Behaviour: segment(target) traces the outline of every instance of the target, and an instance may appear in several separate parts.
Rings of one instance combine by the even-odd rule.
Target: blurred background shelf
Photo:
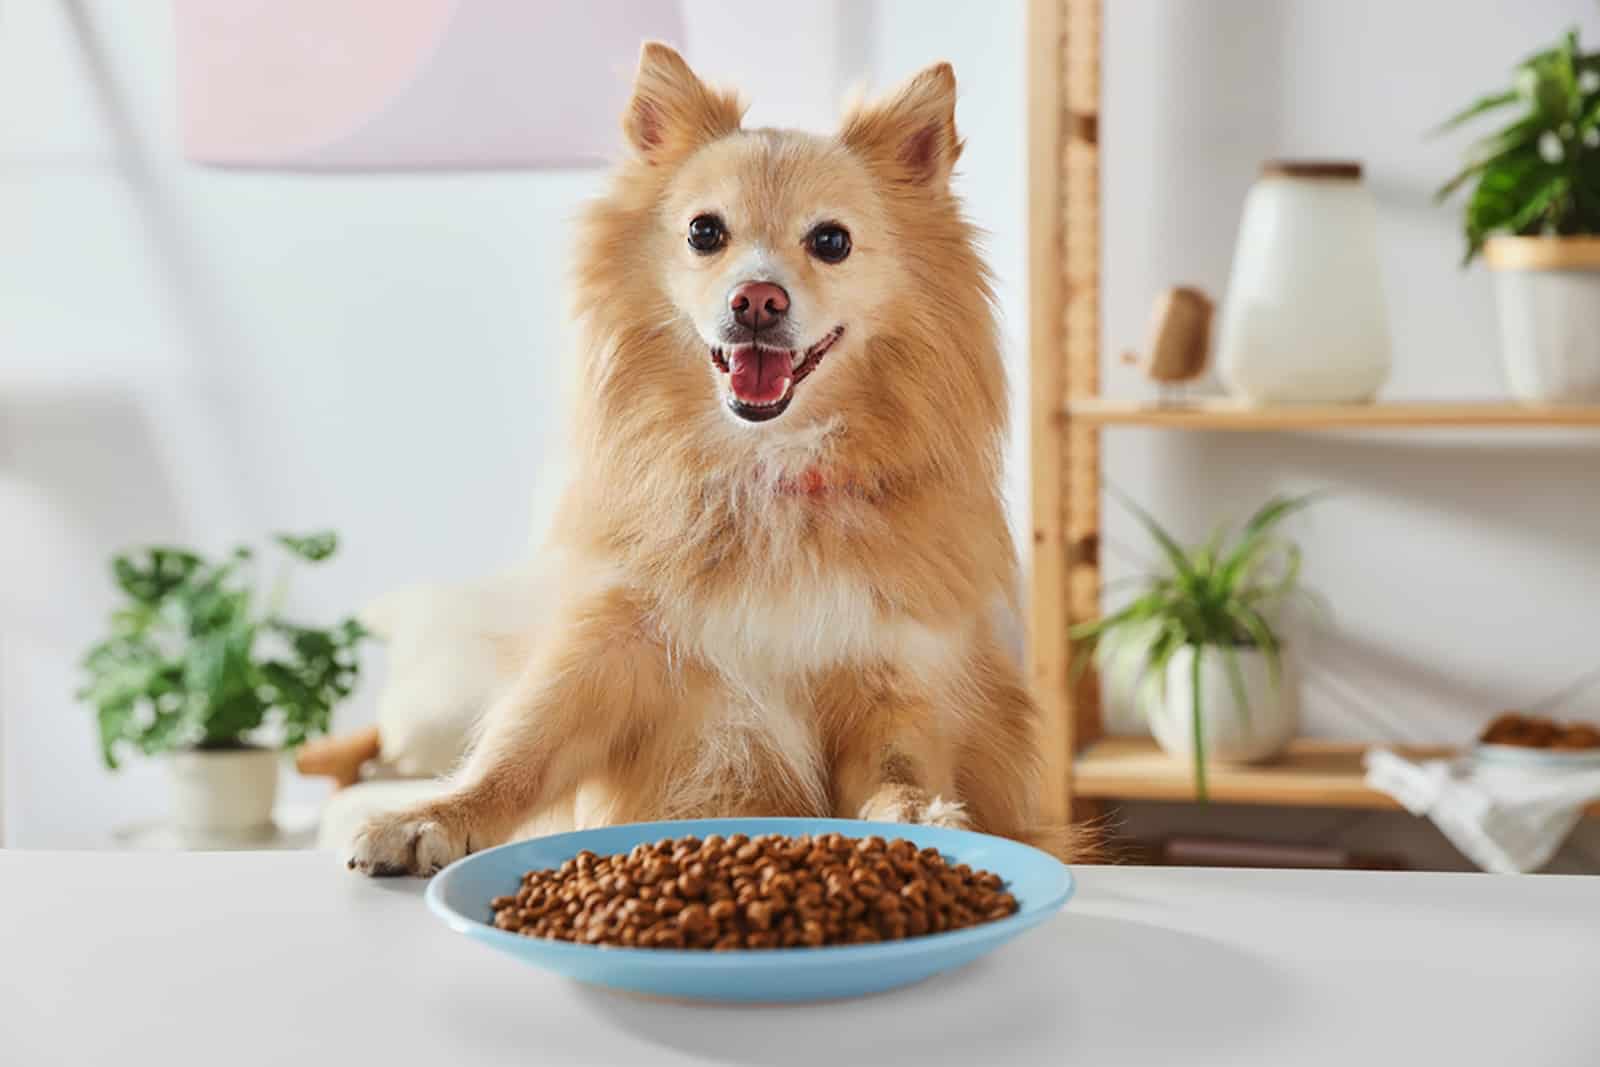
[[[1600,405],[1527,405],[1498,401],[1464,402],[1408,401],[1353,405],[1296,405],[1252,406],[1227,398],[1208,398],[1162,404],[1095,396],[1069,398],[1065,413],[1071,423],[1104,426],[1140,426],[1169,429],[1252,431],[1383,428],[1600,428]]]
[[[1374,744],[1297,738],[1282,759],[1269,764],[1207,767],[1208,796],[1213,802],[1289,806],[1400,810],[1400,805],[1389,796],[1366,786],[1361,756]],[[1074,762],[1073,789],[1075,796],[1103,800],[1193,801],[1195,797],[1191,764],[1165,753],[1148,737],[1105,737],[1082,748]],[[1383,746],[1411,759],[1443,758],[1456,751],[1448,746]],[[1599,803],[1588,810],[1590,816],[1600,815]]]

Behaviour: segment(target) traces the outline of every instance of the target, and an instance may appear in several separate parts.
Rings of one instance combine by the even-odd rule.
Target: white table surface
[[[777,1008],[694,1007],[613,995],[545,974],[449,932],[423,909],[419,881],[359,879],[326,853],[0,853],[0,1065],[41,1065],[524,1064],[1055,1064],[1114,1065],[1523,1064],[1550,1067],[1600,1064],[1600,879],[1471,875],[1083,868],[1078,895],[1061,917],[970,968],[903,991],[852,1002]]]

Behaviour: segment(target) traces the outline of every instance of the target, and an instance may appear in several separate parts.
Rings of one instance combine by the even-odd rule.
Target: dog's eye
[[[815,257],[827,263],[838,263],[844,260],[851,252],[851,240],[849,232],[837,224],[828,223],[819,226],[811,232],[807,239],[808,248]]]
[[[702,254],[707,254],[717,251],[727,242],[727,232],[723,221],[715,215],[700,215],[691,220],[688,230],[688,243],[696,251]]]

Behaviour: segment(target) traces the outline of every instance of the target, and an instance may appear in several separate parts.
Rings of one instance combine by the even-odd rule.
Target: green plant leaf
[[[338,547],[338,538],[336,532],[324,530],[303,535],[293,535],[285,533],[276,534],[274,538],[276,542],[293,554],[306,561],[314,563],[323,561],[334,555]]]
[[[1244,681],[1241,667],[1236,649],[1232,646],[1218,646],[1218,652],[1223,659],[1235,705],[1235,712],[1241,724],[1247,726],[1251,717],[1247,690]]]
[[[1192,703],[1191,710],[1195,784],[1197,801],[1204,803],[1208,801],[1203,723],[1201,648],[1192,645],[1193,649],[1190,676]]]
[[[1190,580],[1194,579],[1194,572],[1187,555],[1170,534],[1146,511],[1130,497],[1114,487],[1108,487],[1108,491],[1114,495],[1142,525],[1161,549],[1176,575],[1182,579]]]
[[[1571,185],[1565,175],[1552,175],[1545,180],[1543,184],[1528,194],[1524,203],[1506,222],[1504,227],[1509,233],[1518,234],[1536,232],[1542,221],[1555,203],[1568,194]]]
[[[1467,255],[1468,260],[1475,256],[1488,236],[1498,232],[1512,232],[1513,223],[1521,216],[1530,198],[1546,186],[1551,178],[1560,176],[1560,172],[1541,159],[1536,148],[1518,150],[1485,170],[1469,201],[1466,211],[1466,228],[1469,245]]]
[[[157,603],[189,580],[205,564],[200,556],[185,550],[163,547],[153,547],[143,550],[143,559],[130,554],[113,556],[112,569],[117,586],[139,605],[151,605]]]
[[[1437,136],[1454,129],[1474,118],[1493,110],[1518,102],[1522,97],[1515,88],[1482,97],[1466,108],[1447,119],[1429,132],[1429,136]]]
[[[1296,496],[1273,496],[1248,519],[1233,550],[1219,566],[1219,582],[1229,589],[1246,577],[1255,559],[1274,543],[1270,536],[1274,528],[1291,515],[1307,507],[1318,498],[1318,493]]]

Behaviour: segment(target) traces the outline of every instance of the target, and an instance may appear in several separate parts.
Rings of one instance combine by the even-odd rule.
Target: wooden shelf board
[[[1292,742],[1286,755],[1272,764],[1208,768],[1208,795],[1214,802],[1289,806],[1400,810],[1400,805],[1390,797],[1365,785],[1362,755],[1373,744],[1301,739]],[[1194,801],[1192,766],[1161,751],[1149,737],[1107,737],[1081,750],[1074,764],[1073,793],[1079,796],[1101,799]],[[1454,750],[1448,747],[1387,746],[1408,758],[1436,758],[1451,755]],[[1588,810],[1589,815],[1600,815],[1599,803]]]
[[[1381,402],[1372,404],[1251,406],[1228,398],[1212,398],[1166,404],[1155,404],[1094,396],[1069,399],[1064,415],[1073,422],[1104,426],[1124,425],[1159,428],[1252,431],[1383,428],[1600,428],[1600,405],[1526,405],[1503,401],[1463,402]]]

